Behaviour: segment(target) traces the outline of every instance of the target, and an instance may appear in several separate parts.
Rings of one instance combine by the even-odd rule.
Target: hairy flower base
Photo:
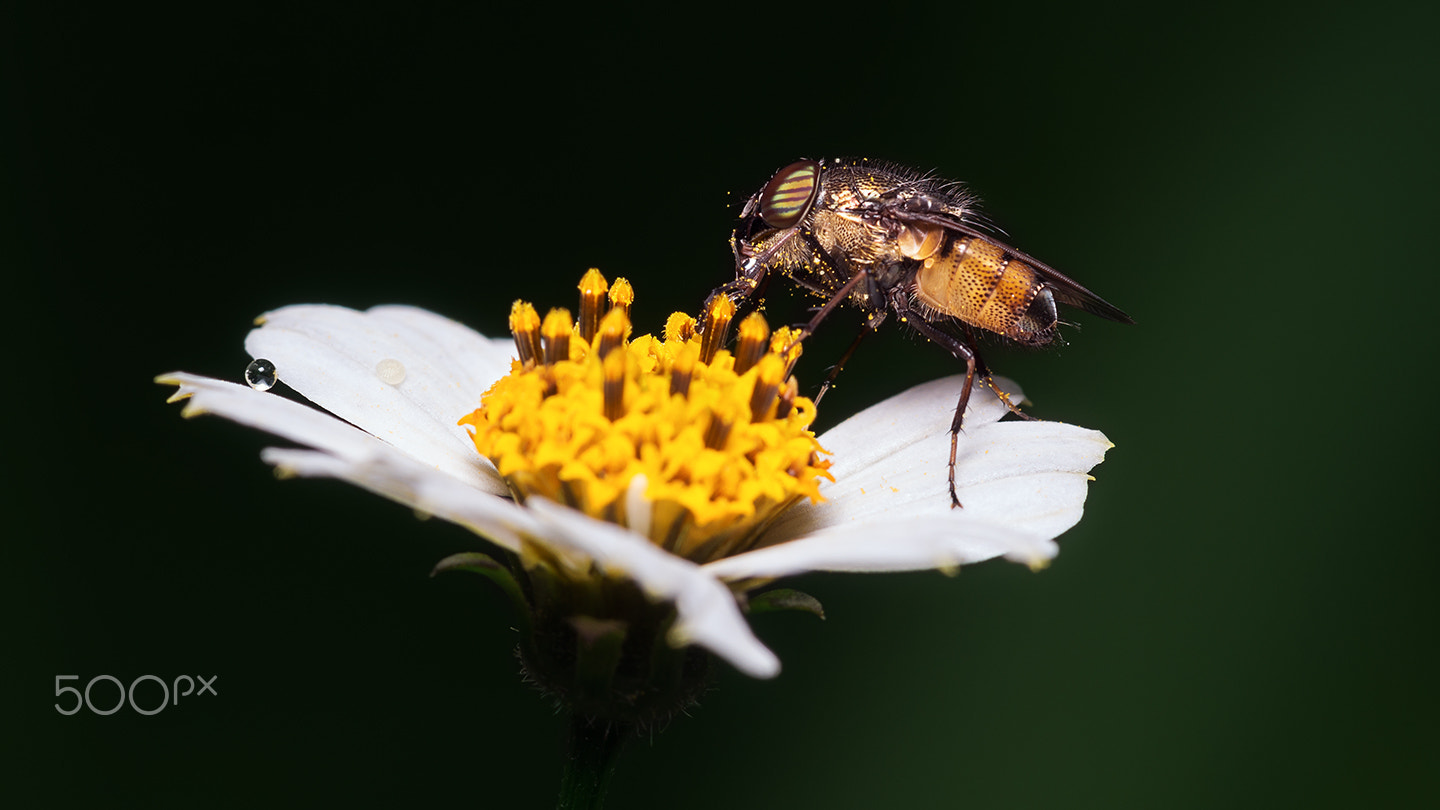
[[[560,707],[587,717],[618,721],[644,728],[662,726],[676,714],[695,705],[706,688],[710,656],[694,646],[675,646],[668,641],[676,619],[674,606],[649,598],[632,580],[604,577],[581,581],[559,576],[544,566],[529,569],[526,581],[532,594],[531,615],[532,628],[518,648],[526,678]]]

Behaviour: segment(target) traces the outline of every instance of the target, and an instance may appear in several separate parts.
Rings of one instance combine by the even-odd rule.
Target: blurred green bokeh
[[[268,439],[215,418],[184,422],[151,377],[175,368],[239,379],[250,319],[284,303],[416,303],[497,334],[514,298],[571,307],[579,274],[592,265],[637,283],[636,319],[654,329],[728,277],[732,207],[794,157],[867,154],[969,181],[1016,243],[1132,313],[1136,327],[1082,316],[1058,352],[989,351],[991,365],[1024,384],[1036,415],[1103,429],[1117,445],[1095,475],[1086,517],[1042,574],[999,561],[947,576],[806,576],[794,583],[823,600],[829,621],[782,613],[754,621],[786,667],[778,680],[756,683],[724,667],[701,709],[629,751],[614,782],[613,807],[1397,807],[1435,804],[1440,755],[1433,506],[1435,431],[1412,420],[1430,409],[1435,352],[1425,307],[1436,299],[1433,241],[1440,119],[1435,10],[1402,3],[1320,8],[1043,4],[829,5],[805,12],[735,5],[667,20],[629,10],[491,9],[427,2],[270,8],[23,4],[0,29],[9,123],[3,128],[4,262],[20,285],[12,297],[7,495],[10,609],[4,793],[33,804],[184,806],[386,802],[547,806],[558,782],[559,718],[518,680],[507,603],[476,579],[425,577],[441,556],[480,546],[466,533],[334,482],[277,482],[256,456]],[[895,328],[862,348],[825,404],[822,428],[907,386],[958,370],[943,352]],[[52,708],[54,676],[218,675],[217,692],[158,714],[62,717]],[[855,318],[836,316],[808,349],[801,373],[816,382],[852,335]],[[772,322],[803,320],[805,302],[774,299]]]

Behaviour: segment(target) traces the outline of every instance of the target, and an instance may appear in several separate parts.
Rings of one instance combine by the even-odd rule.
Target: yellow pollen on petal
[[[630,339],[629,305],[633,290],[616,282],[624,294],[596,324],[590,340],[583,335],[587,296],[608,288],[604,279],[588,275],[582,284],[581,323],[571,324],[568,313],[553,310],[541,329],[538,316],[518,319],[536,337],[523,339],[538,358],[519,362],[482,397],[481,406],[459,422],[472,428],[476,450],[493,462],[517,497],[543,496],[604,520],[632,525],[625,511],[637,507],[630,483],[644,475],[643,504],[652,514],[633,520],[656,544],[699,563],[754,548],[764,530],[785,509],[804,499],[820,502],[820,480],[830,480],[828,455],[809,428],[815,417],[814,403],[798,394],[789,370],[800,347],[786,344],[776,353],[763,325],[750,321],[750,334],[764,349],[752,366],[738,374],[732,352],[715,347],[706,361],[705,335],[697,333],[694,318],[677,312],[668,320],[663,339],[645,335]],[[712,310],[709,331],[726,330],[733,306],[720,305],[720,330]],[[574,331],[567,345],[559,332],[563,327]]]

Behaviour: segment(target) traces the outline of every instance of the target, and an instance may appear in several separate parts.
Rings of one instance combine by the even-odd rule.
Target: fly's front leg
[[[832,366],[827,376],[813,400],[813,402],[817,407],[823,397],[857,349],[864,338],[875,331],[885,320],[888,312],[881,312],[867,319],[860,332],[843,354],[837,363]]]
[[[869,265],[854,267],[841,255],[832,256],[822,248],[812,235],[807,234],[806,238],[813,244],[813,248],[835,275],[847,280],[837,288],[827,290],[811,287],[828,296],[827,302],[817,310],[811,320],[801,328],[795,343],[799,343],[813,334],[821,323],[840,306],[863,284],[873,284],[872,271]],[[796,282],[808,287],[809,283]],[[853,346],[847,351],[847,355],[853,350]]]
[[[762,288],[769,279],[763,276],[759,280],[746,277],[741,277],[714,289],[707,298],[701,311],[702,315],[701,331],[703,332],[712,304],[720,295],[729,298],[736,307],[736,320],[741,319],[758,306]]]
[[[919,333],[950,351],[957,358],[965,361],[967,368],[966,374],[950,429],[950,452],[948,466],[948,485],[952,508],[960,508],[955,481],[955,472],[958,444],[958,435],[963,426],[963,421],[978,370],[984,367],[975,349],[960,338],[935,328],[923,319],[915,317],[911,314],[905,292],[900,291],[890,297],[890,303],[903,323],[907,323]]]
[[[707,298],[701,312],[699,331],[703,333],[708,325],[709,315],[712,305],[719,296],[726,296],[737,308],[731,322],[738,322],[758,307],[768,286],[770,275],[762,265],[753,264],[749,267],[740,266],[735,279],[713,290]]]

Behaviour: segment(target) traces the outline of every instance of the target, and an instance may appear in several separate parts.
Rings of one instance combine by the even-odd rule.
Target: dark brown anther
[[[524,366],[532,366],[539,362],[542,353],[540,331],[541,321],[535,308],[528,302],[518,300],[513,303],[509,319],[509,326],[515,341],[519,360]]]
[[[624,402],[626,352],[612,352],[604,356],[602,361],[603,383],[602,387],[604,414],[611,422],[618,421],[625,413]]]
[[[794,377],[790,376],[786,380],[777,397],[776,413],[774,418],[778,420],[787,418],[793,409],[798,392],[798,383]]]
[[[784,376],[784,363],[776,354],[765,354],[759,362],[755,384],[750,401],[751,420],[755,422],[768,420],[771,408],[776,402],[780,384]]]
[[[574,327],[569,311],[562,308],[556,308],[547,313],[541,327],[544,350],[544,364],[549,365],[569,359],[569,343]]]
[[[603,306],[609,284],[597,268],[590,268],[583,277],[579,285],[580,295],[580,311],[578,324],[580,337],[588,344],[593,341],[598,330],[604,310]]]
[[[737,415],[731,412],[732,408],[727,405],[728,400],[717,404],[716,408],[711,412],[711,420],[705,435],[705,447],[715,450],[724,450],[726,446]]]
[[[771,334],[768,324],[760,313],[754,312],[745,318],[739,326],[736,346],[734,351],[735,359],[734,371],[738,374],[743,374],[756,364],[768,348],[767,341]]]
[[[698,354],[698,349],[692,345],[685,345],[676,355],[672,365],[669,391],[672,396],[677,394],[687,396],[693,375],[694,367]]]
[[[598,355],[602,359],[606,357],[614,350],[623,346],[630,331],[630,322],[623,311],[616,309],[607,313],[600,324],[596,348]]]
[[[735,305],[727,295],[717,295],[711,301],[706,320],[707,325],[702,339],[701,362],[707,365],[713,361],[716,354],[728,338],[728,330],[736,311]]]

